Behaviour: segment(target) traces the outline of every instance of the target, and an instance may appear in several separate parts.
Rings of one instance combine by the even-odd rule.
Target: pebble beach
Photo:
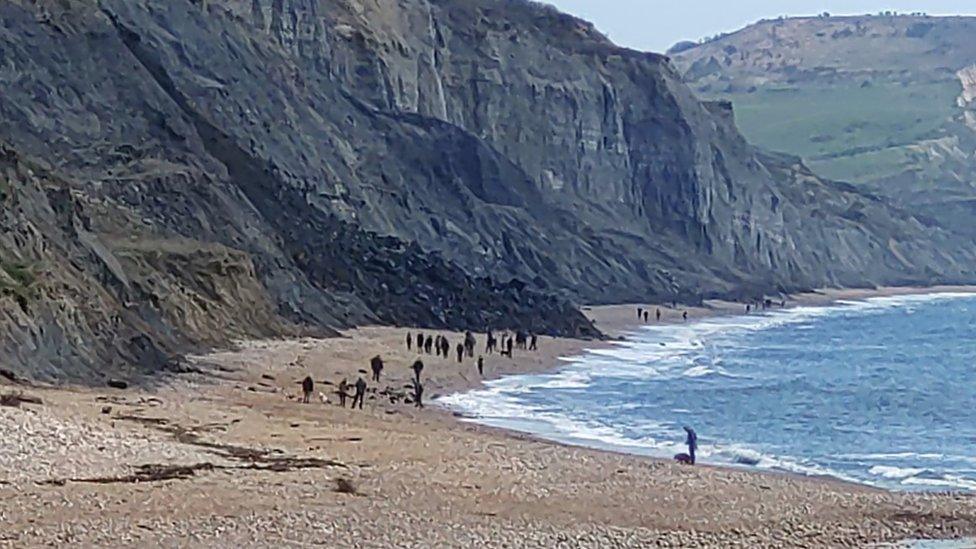
[[[549,443],[531,437],[460,422],[449,411],[429,405],[420,410],[402,399],[416,354],[403,346],[407,329],[370,327],[355,330],[334,339],[242,342],[236,349],[192,358],[197,373],[161,378],[153,384],[124,390],[0,385],[0,392],[24,391],[42,402],[0,409],[0,544],[13,547],[64,545],[119,547],[138,546],[519,547],[860,547],[911,539],[957,539],[976,535],[976,499],[967,494],[890,492],[833,480],[708,466],[681,466],[671,462]],[[560,357],[610,342],[541,339],[539,353],[517,353],[514,359],[487,357],[486,377],[551,369]],[[474,364],[425,355],[424,381],[428,398],[481,385]],[[337,407],[334,384],[366,375],[369,359],[378,353],[387,362],[380,384],[372,384],[363,411]],[[590,310],[607,333],[624,329],[630,307]],[[317,381],[313,403],[300,404],[300,382],[307,373]]]

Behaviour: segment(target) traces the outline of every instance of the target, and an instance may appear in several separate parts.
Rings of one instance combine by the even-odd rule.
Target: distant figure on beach
[[[428,335],[425,342],[424,349],[425,347],[425,352],[426,354],[430,354],[432,350],[433,344],[433,337]]]
[[[469,358],[474,358],[474,350],[477,343],[476,338],[472,332],[468,331],[465,333],[464,344],[464,348]]]
[[[422,333],[418,333],[416,337],[416,345],[418,352],[418,353],[423,352],[424,338],[423,334]]]
[[[747,304],[746,307],[746,312],[747,314],[751,312],[751,305]]]
[[[372,372],[372,380],[376,382],[380,382],[380,376],[384,366],[382,358],[378,355],[371,359],[370,363]]]
[[[456,346],[457,358],[458,363],[462,363],[463,362],[463,358],[465,351],[465,347],[462,343],[458,343],[457,348]]]
[[[530,338],[530,342],[529,349],[534,351],[538,350],[538,345],[537,347],[538,339],[538,338],[536,334],[532,334]]]
[[[642,308],[638,307],[637,310],[637,317],[639,321],[644,316],[644,312]]]
[[[448,358],[450,349],[450,343],[447,337],[443,337],[442,340],[442,354],[444,358]]]
[[[412,335],[409,331],[406,336],[406,344],[408,351],[410,351],[412,346],[412,342],[413,340]]]
[[[486,340],[486,345],[485,352],[488,354],[492,354],[497,344],[497,340],[495,336],[491,330],[488,330]]]
[[[358,400],[360,410],[363,407],[366,389],[367,389],[367,384],[365,380],[360,376],[357,380],[355,387],[355,392],[351,408],[355,409]]]
[[[656,319],[659,323],[660,322],[662,314],[660,308],[657,308],[656,311]]]
[[[411,367],[415,374],[415,378],[419,383],[422,370],[424,369],[424,365],[422,361],[418,359],[414,363]]]
[[[484,375],[483,371],[484,369],[484,360],[483,356],[479,356],[477,362],[477,368],[480,376],[483,377]]]
[[[338,392],[340,407],[346,407],[346,399],[348,394],[349,386],[347,381],[344,377],[341,381],[338,386]]]
[[[507,346],[506,353],[509,358],[513,358],[513,338],[509,337],[507,341]]]
[[[310,397],[314,389],[314,384],[313,380],[310,376],[306,376],[302,383],[303,398],[302,402],[306,404],[310,402]]]
[[[697,435],[691,427],[685,426],[684,429],[687,434],[686,443],[688,446],[688,453],[679,453],[673,458],[680,463],[694,465],[696,460],[697,440]]]
[[[648,311],[644,311],[643,320],[646,324],[649,320],[649,313]]]
[[[423,386],[418,380],[414,380],[413,386],[414,392],[413,398],[415,407],[419,408],[423,408],[422,398],[423,396]]]
[[[687,321],[688,317],[688,312],[686,311],[684,311],[682,315],[683,319],[683,320]]]

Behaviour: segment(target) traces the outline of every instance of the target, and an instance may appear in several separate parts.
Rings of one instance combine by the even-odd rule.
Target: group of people
[[[492,355],[497,349],[501,355],[513,358],[513,349],[530,350],[534,351],[538,349],[538,338],[536,334],[519,330],[512,333],[506,331],[501,333],[500,340],[496,337],[492,330],[488,330],[486,338],[486,343],[485,352]]]
[[[413,350],[415,344],[418,353],[425,354],[434,354],[439,357],[448,358],[451,350],[451,342],[446,336],[438,335],[434,336],[421,333],[414,335],[408,332],[405,339],[406,345],[408,351]],[[473,359],[476,343],[476,339],[473,332],[467,331],[462,341],[456,344],[455,350],[458,362],[462,362],[465,355]]]
[[[642,307],[637,307],[637,316],[638,320],[642,320],[646,323],[649,322],[650,310]],[[662,312],[660,308],[656,308],[655,313],[655,317],[656,321],[660,322],[662,318]],[[682,320],[688,320],[688,314],[687,310],[682,312]],[[675,309],[677,306],[675,303]]]
[[[426,337],[421,333],[416,334],[416,348],[418,353],[424,353],[429,354],[434,353],[438,356],[448,357],[450,350],[450,343],[448,339],[440,335],[435,337],[428,335]],[[414,343],[414,337],[408,332],[406,339],[407,350],[411,350]]]
[[[412,350],[415,340],[418,351],[429,353],[431,349],[436,349],[438,356],[448,357],[450,344],[446,337],[417,334],[416,339],[408,332],[406,339],[407,349]],[[529,350],[537,350],[537,335],[519,331],[512,334],[505,332],[501,333],[500,353],[510,356],[514,348]],[[363,409],[368,384],[361,375],[354,384],[350,386],[345,378],[339,383],[337,392],[340,406],[345,408],[351,387],[354,390],[351,408]],[[422,360],[418,358],[410,367],[413,372],[411,387],[413,392],[412,401],[415,407],[423,408],[423,387],[421,376],[425,366]],[[674,459],[679,462],[694,465],[696,460],[697,435],[691,427],[684,427],[687,434],[686,442],[689,452],[675,455]],[[457,345],[458,362],[462,362],[464,355],[473,356],[476,340],[472,332],[466,332],[464,340]],[[370,359],[371,379],[376,383],[380,382],[384,364],[382,357],[378,355]],[[307,376],[302,382],[302,403],[309,403],[314,389],[314,381],[311,376]],[[486,353],[491,354],[500,344],[490,329],[487,333]],[[484,356],[479,356],[477,360],[478,375],[484,375]],[[649,312],[642,308],[638,308],[638,318],[647,321]],[[659,308],[656,312],[656,317],[660,321],[661,313]]]
[[[777,306],[784,308],[786,307],[786,300],[782,299],[775,303],[772,299],[767,298],[755,302],[746,304],[746,313],[750,313],[754,310],[767,310]]]
[[[345,378],[339,383],[337,393],[339,397],[339,403],[341,407],[345,407],[346,403],[351,387],[354,388],[353,398],[351,408],[355,409],[358,405],[359,409],[363,408],[367,387],[367,382],[360,376],[355,383],[351,386]],[[306,404],[310,402],[314,387],[315,382],[311,376],[306,376],[302,382],[302,402]],[[378,382],[378,373],[375,378]]]
[[[338,383],[337,392],[340,407],[345,407],[348,397],[352,396],[351,408],[363,408],[368,385],[361,375],[354,384],[349,384],[345,377]],[[416,407],[423,408],[423,386],[421,380],[421,373],[424,368],[422,360],[417,359],[411,367],[415,375],[412,380],[413,402]],[[370,359],[371,380],[376,383],[380,382],[385,364],[381,356],[377,355]],[[307,376],[302,382],[302,402],[306,404],[310,402],[314,389],[315,382],[311,376]],[[483,359],[479,357],[479,372],[483,371]]]
[[[500,339],[492,330],[488,330],[486,336],[485,353],[490,355],[498,351],[500,355],[512,358],[515,349],[533,351],[538,350],[538,335],[519,330],[514,332],[501,332]],[[416,348],[419,354],[435,354],[440,357],[448,358],[452,344],[447,337],[440,335],[433,336],[429,334],[418,333],[414,335],[408,331],[405,341],[408,352]],[[472,332],[466,331],[463,339],[454,346],[457,363],[463,363],[465,357],[474,358],[477,339]],[[484,358],[479,355],[478,362],[479,373],[483,375]]]
[[[499,339],[492,330],[487,330],[485,353],[492,354],[497,350],[501,355],[511,357],[515,349],[533,351],[538,350],[538,335],[522,331],[502,332]],[[419,354],[435,354],[439,357],[450,358],[451,343],[447,336],[418,333],[414,335],[408,331],[405,341],[408,352],[416,349]],[[368,385],[361,375],[354,384],[349,384],[345,378],[338,384],[337,393],[340,406],[345,407],[348,397],[352,396],[351,408],[363,408]],[[424,387],[420,378],[425,364],[418,358],[410,367],[414,374],[411,381],[412,401],[416,407],[422,408]],[[468,330],[455,348],[458,363],[463,363],[465,357],[474,358],[478,338]],[[370,358],[371,382],[380,383],[385,364],[383,358],[378,355]],[[315,381],[308,375],[302,382],[302,403],[309,403],[314,390]],[[485,361],[484,356],[478,355],[476,364],[479,375],[484,376]]]

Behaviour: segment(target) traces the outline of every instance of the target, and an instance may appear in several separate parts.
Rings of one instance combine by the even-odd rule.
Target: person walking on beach
[[[529,350],[537,351],[538,349],[537,343],[538,339],[537,335],[533,333],[530,338],[530,341]]]
[[[472,332],[468,331],[465,333],[464,344],[464,348],[469,358],[474,358],[474,351],[477,344],[476,338]]]
[[[684,311],[682,315],[684,321],[687,321],[688,317],[688,312],[686,311]]]
[[[414,372],[416,381],[419,383],[422,370],[424,369],[424,365],[422,361],[418,359],[414,363],[411,368]]]
[[[465,351],[465,347],[463,343],[458,343],[457,348],[456,346],[457,358],[458,363],[462,363],[463,362],[463,358]]]
[[[314,384],[313,380],[310,376],[306,376],[302,383],[303,396],[302,401],[303,403],[308,404],[310,401],[310,397],[314,389]]]
[[[649,313],[648,311],[644,311],[643,319],[644,323],[647,323],[649,320]]]
[[[422,398],[423,396],[423,386],[418,380],[414,380],[413,386],[414,392],[414,399],[413,397],[415,407],[419,408],[423,408]]]
[[[483,356],[479,356],[477,362],[477,368],[480,376],[483,377],[484,375],[483,371],[484,367],[484,360]]]
[[[351,408],[355,409],[358,400],[359,405],[359,409],[363,409],[365,394],[367,388],[367,384],[365,380],[360,376],[357,380],[355,387],[355,392]]]
[[[424,337],[422,333],[418,333],[416,337],[416,346],[418,350],[418,354],[423,352],[423,347]]]
[[[638,307],[637,310],[637,316],[638,320],[642,319],[643,317],[644,312],[642,308]]]
[[[371,359],[372,381],[379,383],[380,381],[380,376],[384,366],[382,358],[378,355]]]
[[[507,341],[507,356],[510,358],[514,357],[513,356],[513,338],[509,337]]]
[[[349,386],[347,381],[344,377],[339,384],[338,388],[338,392],[340,407],[345,408],[346,404],[346,399],[348,394]]]
[[[660,308],[657,308],[656,311],[656,321],[659,322],[660,322],[662,315]]]
[[[410,351],[412,346],[412,342],[413,340],[412,335],[409,331],[406,335],[406,342],[407,350]]]
[[[426,354],[430,354],[432,350],[433,342],[433,337],[429,335],[426,338],[425,344],[424,345],[424,349]]]

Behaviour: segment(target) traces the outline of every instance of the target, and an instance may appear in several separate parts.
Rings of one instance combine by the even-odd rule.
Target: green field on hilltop
[[[753,93],[734,94],[724,97],[732,100],[735,106],[737,124],[748,139],[761,147],[803,157],[824,176],[853,181],[869,179],[903,170],[910,160],[904,146],[937,136],[939,131],[956,112],[955,101],[961,90],[960,83],[953,81],[911,84],[884,83],[867,86],[808,86],[801,88],[761,89]]]

